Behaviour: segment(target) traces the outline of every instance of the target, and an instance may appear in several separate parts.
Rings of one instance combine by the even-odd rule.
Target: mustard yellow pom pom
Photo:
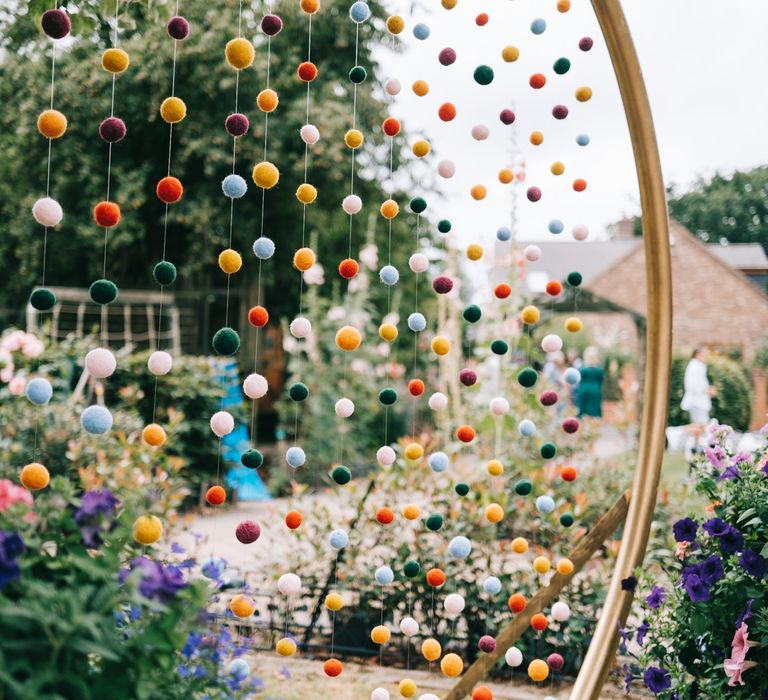
[[[540,574],[545,574],[550,570],[551,564],[550,560],[546,557],[540,556],[535,559],[533,563],[533,567],[536,572]]]
[[[384,340],[388,342],[392,342],[397,339],[398,335],[397,327],[393,324],[389,323],[383,323],[379,328],[379,336]]]
[[[431,148],[429,143],[425,140],[420,140],[415,142],[412,148],[412,151],[415,156],[420,158],[424,157],[430,153]]]
[[[446,337],[440,336],[436,336],[431,343],[431,348],[434,353],[439,356],[443,356],[447,354],[450,350],[450,341]]]
[[[503,474],[504,470],[503,464],[498,460],[490,460],[487,464],[486,470],[490,475],[495,477]]]
[[[466,254],[468,259],[472,261],[476,261],[481,259],[483,255],[483,247],[478,244],[470,244],[467,248]]]
[[[273,112],[277,107],[279,103],[279,99],[277,93],[271,89],[264,89],[257,95],[257,105],[262,112],[269,113]]]
[[[464,665],[461,657],[454,653],[449,653],[443,657],[440,663],[441,670],[446,676],[453,677],[459,676],[462,673]]]
[[[255,56],[255,50],[251,42],[241,37],[230,40],[225,47],[225,57],[228,64],[237,70],[240,70],[248,67],[253,63]]]
[[[536,682],[545,681],[549,674],[549,669],[547,663],[543,660],[539,659],[535,659],[528,665],[528,674],[531,679]]]
[[[538,309],[534,306],[525,306],[521,312],[521,320],[525,323],[529,325],[535,324],[539,321],[540,317],[540,313]]]
[[[403,517],[410,521],[416,520],[419,516],[421,511],[418,505],[412,504],[408,504],[403,507],[402,512]]]
[[[417,690],[417,686],[415,682],[411,679],[403,679],[399,684],[398,689],[401,696],[405,698],[411,698],[416,694]]]
[[[49,484],[50,478],[49,472],[45,466],[37,462],[33,462],[24,466],[20,473],[20,480],[23,486],[31,491],[35,491],[43,489]]]
[[[563,558],[558,561],[556,565],[557,572],[563,575],[567,575],[572,573],[574,569],[574,565],[572,561],[567,558]]]
[[[405,447],[404,454],[407,459],[413,461],[419,460],[423,457],[424,451],[422,446],[418,443],[410,443]]]
[[[224,249],[219,255],[218,260],[218,264],[221,270],[226,274],[233,274],[239,271],[242,266],[242,258],[239,252],[232,249]]]
[[[426,96],[429,92],[429,86],[427,82],[423,80],[416,80],[412,85],[412,89],[415,94],[420,97]]]
[[[441,4],[444,9],[449,10],[453,9],[456,7],[458,0],[441,0]]]
[[[514,62],[518,60],[520,53],[519,48],[515,46],[509,45],[503,48],[501,53],[502,57],[505,62]]]
[[[442,648],[437,640],[430,638],[423,641],[421,645],[421,655],[428,661],[437,661],[443,652]]]
[[[340,610],[344,607],[344,602],[342,597],[339,593],[335,592],[331,592],[326,596],[325,600],[325,604],[326,608],[334,612],[338,612]]]
[[[542,132],[538,131],[533,131],[530,135],[529,139],[531,144],[535,146],[538,146],[542,144],[544,140],[544,136]]]
[[[175,124],[180,122],[185,118],[187,111],[185,103],[179,97],[169,97],[164,99],[160,107],[160,114],[164,121],[171,124]]]
[[[153,544],[159,540],[163,531],[162,523],[159,518],[153,515],[147,515],[143,516],[139,516],[135,521],[133,525],[133,538],[139,543],[143,545],[149,545]]]
[[[395,218],[399,212],[399,207],[397,203],[393,200],[390,199],[381,204],[380,211],[381,215],[386,219],[390,220]]]
[[[386,626],[382,625],[378,625],[372,629],[370,637],[373,643],[378,644],[385,644],[390,641],[391,635],[390,630]]]
[[[297,649],[297,645],[292,639],[288,638],[281,638],[276,644],[275,650],[280,656],[287,657],[291,656],[295,653]]]
[[[502,521],[504,517],[504,511],[500,504],[493,503],[486,506],[484,513],[486,520],[493,524],[496,524]]]
[[[145,427],[142,432],[142,438],[148,445],[155,446],[160,446],[164,444],[166,440],[166,432],[161,426],[153,422]]]
[[[344,139],[345,143],[348,147],[352,149],[356,149],[360,147],[363,143],[364,139],[362,132],[356,129],[351,129],[346,132]]]
[[[487,194],[487,189],[484,185],[478,184],[472,187],[470,191],[471,197],[477,201],[483,200]]]
[[[297,199],[302,203],[306,205],[312,204],[317,199],[317,190],[312,184],[304,183],[297,188],[296,195]]]
[[[278,169],[273,163],[267,161],[263,161],[254,166],[252,174],[252,179],[256,185],[264,189],[271,189],[278,183],[280,175]]]
[[[116,74],[124,72],[129,67],[129,56],[124,50],[116,48],[109,48],[103,52],[101,62],[103,69],[111,73]]]
[[[256,606],[252,600],[247,596],[239,593],[232,598],[229,604],[229,608],[234,615],[239,618],[246,618],[253,614]]]
[[[582,330],[583,326],[582,322],[579,318],[575,317],[569,317],[565,322],[565,330],[572,333],[576,333]]]
[[[401,33],[405,27],[405,23],[402,17],[398,15],[393,15],[387,18],[386,25],[387,29],[391,34],[396,35]]]
[[[508,168],[504,168],[499,171],[498,177],[499,181],[503,184],[510,184],[514,179],[514,172]]]
[[[518,537],[512,540],[511,547],[514,552],[520,554],[526,553],[528,550],[528,543],[526,539],[522,537]]]
[[[586,86],[582,86],[575,91],[575,95],[576,99],[580,102],[584,102],[589,101],[592,97],[593,93],[592,89]]]
[[[563,163],[559,161],[554,161],[550,167],[550,170],[553,175],[558,176],[563,174],[565,170],[565,167]]]
[[[50,109],[44,111],[38,116],[37,127],[40,134],[49,139],[56,139],[61,137],[66,131],[68,123],[64,114],[57,110]]]
[[[294,267],[303,272],[308,270],[316,263],[316,257],[314,252],[309,248],[301,248],[294,253],[293,262]]]
[[[345,351],[353,351],[359,348],[362,340],[360,332],[355,328],[351,326],[345,326],[337,331],[335,339],[337,347]]]

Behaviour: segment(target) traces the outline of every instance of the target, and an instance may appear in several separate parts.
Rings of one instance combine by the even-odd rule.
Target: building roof
[[[768,271],[768,259],[762,246],[757,243],[740,243],[736,244],[721,245],[715,244],[709,245],[708,249],[731,267],[741,270],[747,270],[751,271],[762,270]]]

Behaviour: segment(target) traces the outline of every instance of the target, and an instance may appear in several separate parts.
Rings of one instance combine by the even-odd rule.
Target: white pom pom
[[[472,128],[471,133],[472,137],[479,142],[488,138],[490,132],[488,127],[484,125],[477,125]]]
[[[300,135],[304,143],[310,145],[314,145],[319,140],[320,136],[319,129],[318,131],[317,127],[311,124],[305,124],[300,130]]]
[[[411,617],[406,617],[401,620],[399,627],[402,633],[408,637],[411,637],[417,634],[419,630],[419,626],[417,621]]]
[[[571,611],[568,605],[565,602],[559,601],[553,604],[551,610],[551,614],[554,620],[559,622],[563,622],[568,620],[571,614]]]
[[[296,338],[302,339],[307,337],[311,332],[311,324],[309,320],[302,317],[298,317],[292,321],[289,327],[291,334]]]
[[[253,373],[246,377],[243,383],[243,392],[251,399],[259,399],[266,395],[268,390],[268,382],[261,374]]]
[[[586,240],[589,235],[589,230],[587,226],[583,225],[578,225],[573,228],[572,233],[574,239],[578,241],[582,241]]]
[[[538,261],[541,257],[542,253],[541,249],[535,245],[529,245],[524,248],[523,254],[526,260],[530,262]]]
[[[465,600],[461,595],[454,593],[447,595],[444,601],[444,606],[447,613],[453,616],[460,614],[463,610],[465,606]]]
[[[429,397],[428,404],[431,409],[435,411],[441,411],[445,409],[448,405],[448,401],[447,396],[440,392],[436,392]]]
[[[384,446],[378,449],[376,456],[378,463],[382,466],[391,466],[395,462],[396,458],[396,454],[394,450],[389,446]]]
[[[564,345],[561,337],[555,334],[548,334],[542,339],[541,344],[542,350],[547,353],[560,351]]]
[[[390,700],[390,695],[389,691],[383,688],[376,688],[371,692],[370,700]]]
[[[149,371],[156,376],[164,376],[170,372],[173,364],[172,356],[168,353],[164,351],[155,351],[150,356],[147,363]]]
[[[394,96],[398,94],[401,90],[401,84],[399,80],[394,78],[391,78],[386,81],[384,86],[385,90],[390,96]]]
[[[277,587],[280,592],[285,595],[297,595],[301,589],[301,579],[295,574],[289,573],[281,576],[278,581]]]
[[[110,376],[114,373],[117,364],[116,359],[112,352],[104,348],[95,348],[87,353],[85,360],[85,367],[91,375],[97,378],[105,378]]]
[[[456,167],[453,161],[447,160],[443,160],[438,163],[437,168],[438,174],[442,177],[447,179],[453,177],[456,171]]]
[[[342,398],[337,401],[335,405],[335,409],[336,415],[342,418],[347,418],[351,416],[354,412],[355,408],[355,404],[350,399],[346,398]]]
[[[410,257],[409,262],[409,266],[412,271],[418,273],[424,272],[428,269],[429,261],[426,255],[419,253],[415,253]]]
[[[359,213],[362,208],[362,200],[358,195],[351,194],[346,196],[342,202],[342,209],[348,214],[353,215]]]
[[[36,221],[43,226],[50,227],[58,225],[61,221],[63,217],[63,211],[61,206],[55,199],[48,197],[44,197],[36,201],[32,208],[32,214]]]
[[[520,666],[523,662],[523,656],[521,651],[517,647],[513,646],[506,651],[505,656],[505,660],[508,665],[512,667],[516,667]]]
[[[234,428],[234,418],[228,411],[218,411],[210,418],[210,426],[215,435],[222,437],[231,433]]]
[[[500,416],[508,414],[510,410],[510,405],[508,400],[503,397],[494,397],[489,404],[489,409],[492,414],[496,416]]]

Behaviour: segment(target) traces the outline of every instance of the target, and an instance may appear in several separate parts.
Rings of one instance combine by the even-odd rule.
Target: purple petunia
[[[673,533],[676,542],[693,542],[696,538],[698,527],[697,523],[692,518],[684,518],[677,521],[673,524]]]
[[[727,454],[724,448],[718,445],[713,447],[707,447],[704,449],[704,453],[711,466],[715,468],[720,469],[725,466],[725,461],[727,458]]]
[[[649,690],[655,694],[658,694],[671,687],[671,677],[668,671],[662,668],[651,666],[646,669],[643,676],[644,683]]]
[[[83,496],[79,507],[75,512],[74,518],[80,527],[83,544],[89,549],[96,549],[102,545],[101,535],[102,531],[109,531],[115,525],[114,512],[119,503],[118,498],[107,489],[87,491]]]
[[[144,597],[162,602],[169,602],[179,590],[187,586],[182,570],[175,566],[166,566],[145,556],[142,556],[131,560],[130,569],[121,571],[121,580],[125,580],[133,571],[140,571],[141,575],[138,587],[139,591]]]
[[[639,645],[642,645],[647,634],[649,630],[650,626],[648,622],[644,620],[638,627],[636,631],[636,640]]]
[[[711,587],[724,576],[722,560],[718,555],[712,555],[698,564],[698,574],[702,581],[706,586]]]
[[[764,577],[768,572],[768,564],[764,558],[759,554],[749,549],[744,549],[740,557],[739,562],[743,569],[751,576],[759,579]]]
[[[719,537],[725,533],[730,526],[720,518],[715,517],[704,522],[702,527],[707,534],[715,537]]]
[[[659,586],[654,586],[650,593],[646,598],[646,603],[650,609],[658,609],[666,598],[666,593],[663,587]]]
[[[727,529],[723,534],[719,536],[719,542],[722,553],[731,554],[741,551],[744,547],[744,538],[741,532],[732,526],[728,525]]]
[[[738,479],[742,477],[742,474],[739,468],[735,465],[731,465],[722,471],[717,478],[717,481],[720,481],[732,479]]]
[[[23,540],[18,533],[11,531],[0,531],[0,590],[8,583],[19,578],[21,573],[18,559],[25,549]]]
[[[708,601],[710,598],[710,589],[701,579],[697,573],[691,573],[683,579],[683,585],[691,601],[695,603]]]
[[[753,598],[748,599],[745,607],[735,624],[735,628],[738,630],[744,622],[748,619],[752,617],[752,612]]]
[[[628,663],[623,664],[624,678],[624,688],[626,694],[630,694],[631,690],[631,686],[633,678],[631,667]]]
[[[636,589],[638,582],[635,576],[630,576],[621,580],[621,588],[623,591],[634,592]]]

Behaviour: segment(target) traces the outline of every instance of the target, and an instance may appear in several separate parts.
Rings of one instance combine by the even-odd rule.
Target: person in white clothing
[[[692,424],[696,426],[706,426],[710,419],[710,413],[712,406],[712,398],[716,392],[710,384],[707,376],[706,351],[697,347],[686,367],[684,378],[684,393],[681,403],[681,409],[688,413]]]

